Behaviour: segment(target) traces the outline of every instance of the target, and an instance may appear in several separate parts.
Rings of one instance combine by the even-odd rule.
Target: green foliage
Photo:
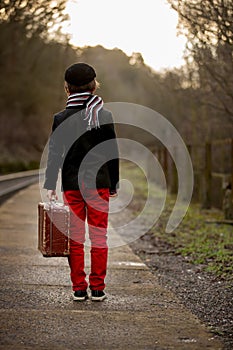
[[[0,163],[0,175],[2,175],[17,172],[25,171],[30,170],[34,170],[39,168],[39,162],[35,161],[31,161],[27,163],[20,161],[16,162],[12,162]]]

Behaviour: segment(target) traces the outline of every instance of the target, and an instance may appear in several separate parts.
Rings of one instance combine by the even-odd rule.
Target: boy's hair
[[[67,87],[70,93],[78,93],[90,91],[92,92],[96,90],[98,88],[100,84],[95,80],[97,79],[93,79],[92,81],[87,84],[80,86],[73,85],[67,82],[66,81]]]

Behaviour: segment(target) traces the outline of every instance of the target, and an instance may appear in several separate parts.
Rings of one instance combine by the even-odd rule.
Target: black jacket
[[[59,170],[62,169],[62,190],[78,190],[82,184],[89,188],[108,188],[113,191],[118,187],[119,175],[119,166],[118,149],[111,111],[100,109],[99,116],[100,127],[87,130],[87,122],[85,119],[85,109],[81,108],[68,108],[54,116],[52,131],[49,142],[49,148],[47,166],[45,174],[45,179],[44,188],[55,191]]]

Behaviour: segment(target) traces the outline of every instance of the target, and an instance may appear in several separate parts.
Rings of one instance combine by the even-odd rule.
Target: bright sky
[[[170,8],[166,0],[100,0],[68,0],[67,7],[67,11],[70,17],[69,26],[62,30],[71,34],[71,43],[77,47],[101,45],[108,49],[119,48],[129,55],[133,52],[141,52],[144,59],[145,63],[157,70],[164,68],[178,67],[183,63],[182,56],[185,44],[185,38],[182,36],[177,37],[176,29],[178,18],[177,13]]]

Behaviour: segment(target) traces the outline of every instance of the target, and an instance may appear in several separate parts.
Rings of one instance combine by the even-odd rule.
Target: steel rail
[[[39,170],[29,170],[31,171],[26,171],[17,173],[13,173],[6,175],[1,175],[0,178],[0,198],[2,198],[11,194],[19,190],[27,187],[30,185],[39,181]]]

